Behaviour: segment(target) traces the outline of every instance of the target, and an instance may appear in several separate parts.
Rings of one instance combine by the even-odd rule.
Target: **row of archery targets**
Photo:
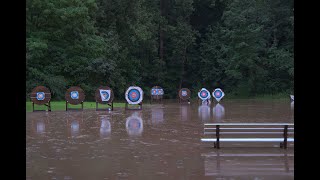
[[[76,86],[72,86],[65,92],[66,111],[71,110],[83,110],[83,105],[85,98],[85,92],[80,87]],[[113,105],[114,95],[113,91],[110,87],[106,86],[101,86],[96,89],[95,93],[96,109],[97,111],[104,110],[113,110]],[[43,86],[38,86],[34,88],[30,94],[30,97],[32,102],[32,106],[33,112],[41,110],[35,110],[35,104],[47,106],[49,112],[51,110],[51,106],[50,102],[51,98],[51,93],[49,89]],[[142,110],[143,91],[140,87],[136,86],[130,86],[125,93],[126,104],[125,105],[125,109],[131,109]],[[155,102],[155,101],[162,102],[164,91],[160,86],[153,86],[150,93],[151,97],[150,103]],[[210,104],[211,100],[211,94],[207,89],[203,88],[198,92],[199,101],[203,104]],[[180,103],[186,102],[190,104],[191,92],[188,88],[181,88],[178,94]],[[224,96],[224,92],[220,88],[216,88],[212,93],[212,95],[218,103]],[[78,105],[80,104],[82,108],[73,108],[69,105]],[[103,104],[107,105],[107,108],[99,108],[99,104]]]

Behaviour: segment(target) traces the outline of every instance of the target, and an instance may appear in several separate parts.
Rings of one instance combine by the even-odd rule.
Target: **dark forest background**
[[[123,99],[125,90],[132,85],[141,86],[147,97],[152,86],[159,85],[165,90],[165,98],[176,98],[179,89],[185,87],[191,89],[193,97],[203,86],[210,91],[217,87],[222,88],[228,96],[245,97],[252,97],[268,94],[286,94],[293,93],[294,65],[294,31],[293,0],[53,0],[27,0],[26,19],[26,80],[27,95],[35,86],[44,85],[50,89],[55,100],[64,99],[65,90],[71,86],[80,86],[86,93],[86,100],[93,99],[95,90],[101,85],[107,85],[113,89],[116,97]]]

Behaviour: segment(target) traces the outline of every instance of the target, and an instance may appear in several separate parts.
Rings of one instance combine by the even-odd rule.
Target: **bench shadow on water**
[[[289,102],[229,101],[214,103],[208,106],[195,103],[183,104],[168,102],[161,104],[144,105],[143,110],[125,110],[121,108],[116,108],[110,112],[87,110],[76,112],[59,111],[27,113],[26,145],[26,161],[27,179],[144,179],[255,179],[293,179],[294,166],[293,168],[294,157],[292,145],[286,150],[275,147],[271,144],[261,144],[250,146],[243,144],[225,144],[218,150],[212,148],[212,144],[203,143],[199,142],[203,134],[203,124],[219,122],[270,122],[293,123],[293,105]]]

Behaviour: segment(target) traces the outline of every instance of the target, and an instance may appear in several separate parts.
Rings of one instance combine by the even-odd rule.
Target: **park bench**
[[[274,142],[280,143],[280,148],[287,149],[287,142],[294,142],[294,124],[286,123],[205,123],[204,126],[204,138],[200,138],[202,142],[214,142],[214,148],[220,148],[220,142]],[[215,137],[208,137],[208,135],[213,136]]]

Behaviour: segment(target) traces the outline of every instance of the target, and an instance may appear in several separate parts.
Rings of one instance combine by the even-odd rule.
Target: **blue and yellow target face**
[[[211,97],[210,93],[207,89],[203,88],[198,92],[198,96],[202,101],[203,99],[203,101],[211,98]]]
[[[131,89],[128,94],[128,98],[131,100],[129,101],[136,102],[139,100],[140,96],[140,92],[136,89]]]
[[[143,98],[143,92],[141,88],[136,86],[132,86],[128,88],[125,94],[125,97],[128,103],[131,104],[140,104],[138,103],[142,102]]]
[[[79,99],[79,95],[78,91],[72,91],[70,94],[71,98],[74,99]]]
[[[181,93],[182,96],[187,96],[187,94],[188,94],[186,90],[182,90]]]
[[[110,95],[111,91],[109,90],[104,90],[100,89],[99,91],[100,91],[101,100],[104,101],[109,101],[110,97]]]
[[[163,89],[161,88],[154,88],[152,89],[151,90],[151,95],[163,95],[164,93]]]
[[[43,92],[37,92],[37,95],[36,96],[37,100],[44,100],[45,98],[45,93]]]
[[[218,102],[224,97],[224,93],[220,88],[216,88],[218,89],[215,89],[213,93],[212,93],[215,98]]]

